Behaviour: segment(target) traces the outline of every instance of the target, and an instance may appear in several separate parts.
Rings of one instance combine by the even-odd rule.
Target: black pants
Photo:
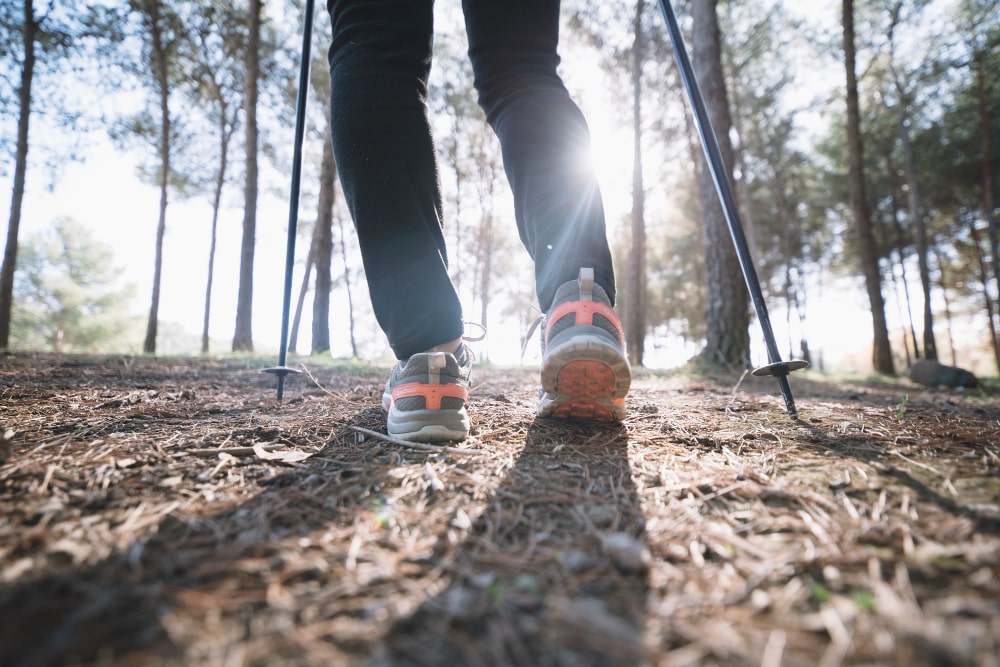
[[[433,35],[433,0],[327,0],[333,27],[329,58],[332,81],[333,146],[345,197],[358,232],[374,312],[397,358],[402,359],[463,335],[461,305],[448,275],[439,178],[426,104]],[[614,299],[614,280],[600,192],[588,158],[590,139],[586,121],[556,72],[560,0],[463,0],[470,55],[479,101],[501,144],[505,169],[514,197],[519,236],[535,263],[536,291],[542,311],[548,310],[558,285],[577,278],[580,266],[594,267],[596,280]]]

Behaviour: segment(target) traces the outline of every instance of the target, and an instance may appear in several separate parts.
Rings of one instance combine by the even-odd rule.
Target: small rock
[[[567,569],[571,572],[581,572],[594,566],[597,559],[580,550],[575,550],[566,554],[564,562]]]
[[[958,367],[948,366],[932,360],[921,359],[914,362],[909,369],[909,378],[916,383],[929,387],[974,388],[979,386],[978,379],[969,371]]]
[[[597,529],[606,529],[612,526],[618,516],[618,511],[614,506],[607,504],[598,504],[594,505],[585,505],[582,511]]]
[[[13,430],[6,429],[0,432],[0,464],[6,461],[13,455],[13,445],[12,441],[15,434]]]
[[[603,551],[619,569],[631,573],[642,573],[649,569],[651,558],[650,552],[642,542],[626,533],[612,533],[601,535],[601,547]]]

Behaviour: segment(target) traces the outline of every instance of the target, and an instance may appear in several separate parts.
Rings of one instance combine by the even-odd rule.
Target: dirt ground
[[[474,435],[465,443],[424,451],[385,441],[360,430],[385,431],[378,402],[386,370],[304,360],[310,374],[290,379],[280,404],[259,360],[98,359],[19,354],[0,360],[0,432],[13,430],[11,455],[0,471],[0,665],[448,665],[632,666],[655,665],[999,665],[1000,657],[1000,391],[929,391],[901,381],[842,383],[807,373],[791,377],[801,417],[789,419],[774,380],[638,373],[623,424],[614,427],[534,421],[537,375],[524,370],[476,369],[471,407]]]

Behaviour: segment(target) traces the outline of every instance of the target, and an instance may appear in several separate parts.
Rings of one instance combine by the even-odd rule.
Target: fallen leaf
[[[253,451],[258,458],[263,460],[270,461],[288,463],[296,463],[304,460],[312,456],[313,452],[307,452],[290,450],[268,451],[262,444],[258,443],[253,446]]]

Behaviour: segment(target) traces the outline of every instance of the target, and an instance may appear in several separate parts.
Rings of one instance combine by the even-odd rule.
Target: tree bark
[[[288,346],[287,351],[290,353],[297,353],[297,342],[305,298],[308,292],[314,264],[315,243],[312,239],[306,261],[303,275],[289,332]],[[314,229],[313,239],[315,234],[315,227]]]
[[[337,215],[337,222],[340,240],[341,257],[344,267],[344,272],[343,274],[348,303],[348,322],[350,343],[353,358],[359,358],[358,348],[355,333],[355,317],[352,290],[352,283],[350,269],[348,261],[346,238],[346,232],[343,217]]]
[[[233,352],[253,350],[252,329],[253,273],[255,246],[258,175],[258,138],[257,115],[258,85],[260,70],[259,60],[262,0],[250,0],[249,17],[249,34],[246,57],[245,92],[246,173],[244,210],[235,329],[232,347]]]
[[[979,101],[979,108],[982,128],[984,149],[982,173],[982,186],[983,190],[982,199],[983,213],[988,224],[991,260],[994,280],[1000,294],[1000,236],[998,232],[996,216],[994,215],[992,166],[993,160],[993,144],[994,138],[988,82],[986,78],[985,59],[983,51],[979,50],[975,54],[977,86]]]
[[[945,265],[941,258],[940,254],[935,248],[934,251],[937,265],[940,267],[939,276],[939,287],[943,302],[946,326],[946,332],[949,346],[951,363],[952,366],[957,366],[957,360],[953,330],[954,325],[947,286],[948,284],[945,273]]]
[[[902,225],[899,220],[899,209],[897,199],[894,192],[890,195],[892,208],[891,215],[892,226],[895,234],[899,266],[901,270],[901,280],[904,292],[905,306],[905,315],[903,319],[908,326],[910,338],[912,342],[915,358],[920,358],[920,352],[913,319],[911,294],[909,288],[909,280],[905,262],[904,247],[909,244]],[[891,156],[886,156],[886,169],[889,174],[896,172]],[[904,334],[904,346],[907,351],[906,366],[910,365],[909,348]]]
[[[982,283],[984,304],[989,323],[989,333],[995,361],[998,371],[1000,371],[1000,336],[997,331],[994,317],[995,305],[991,297],[988,285],[990,281],[986,260],[983,252],[981,235],[976,223],[975,218],[970,216],[969,228],[975,246],[980,282]]]
[[[482,158],[480,174],[480,206],[483,214],[480,226],[479,241],[480,259],[478,263],[480,267],[479,293],[481,310],[480,323],[484,331],[488,330],[488,313],[491,300],[494,242],[494,206],[495,194],[494,185],[497,177],[496,163],[484,155]]]
[[[699,177],[699,187],[705,233],[705,258],[707,287],[706,344],[701,356],[706,362],[730,366],[747,366],[749,362],[749,297],[723,210],[716,190],[710,165],[703,157]],[[732,181],[733,165],[733,151],[729,136],[732,124],[722,67],[720,34],[716,10],[717,0],[692,0],[691,7],[693,21],[692,58],[695,71],[726,167],[725,177]]]
[[[330,298],[332,286],[331,265],[333,247],[332,236],[333,209],[335,201],[335,192],[336,168],[332,148],[332,143],[329,125],[325,134],[321,166],[319,205],[316,224],[314,264],[315,263],[316,279],[313,304],[312,335],[312,355],[330,351]],[[328,124],[330,117],[327,113]]]
[[[216,87],[219,103],[219,163],[213,195],[213,208],[210,237],[210,248],[208,262],[201,350],[203,354],[208,354],[210,345],[209,334],[212,289],[214,278],[214,264],[217,245],[217,228],[222,196],[225,184],[228,161],[229,145],[234,125],[230,126],[227,114],[227,105],[217,85]]]
[[[873,368],[877,372],[889,375],[894,375],[894,365],[888,333],[879,264],[879,256],[865,189],[863,162],[863,144],[860,126],[860,110],[857,86],[854,34],[853,0],[843,0],[842,11],[846,78],[847,122],[847,134],[850,157],[849,184],[851,205],[854,215],[857,246],[872,315],[873,331]]]
[[[633,158],[632,181],[631,240],[627,285],[627,306],[625,314],[626,347],[630,363],[635,366],[643,366],[646,319],[645,289],[646,285],[646,245],[644,211],[645,202],[644,181],[642,165],[642,67],[644,59],[645,43],[642,26],[642,16],[644,12],[644,0],[637,0],[633,22],[632,75],[633,95]]]
[[[159,155],[160,164],[159,183],[160,192],[159,211],[155,242],[154,271],[150,307],[143,350],[147,354],[155,354],[158,325],[158,311],[161,287],[163,258],[163,242],[165,234],[171,156],[170,149],[171,118],[169,108],[168,56],[163,37],[159,0],[151,0],[147,6],[151,43],[152,65],[158,88],[160,119]]]
[[[903,86],[893,71],[896,90],[900,99],[895,109],[899,138],[902,149],[908,189],[908,199],[907,204],[910,220],[914,228],[919,272],[923,297],[923,358],[937,361],[938,357],[934,333],[933,314],[931,303],[931,281],[928,260],[928,236],[926,220],[922,213],[913,150],[909,130],[906,124],[906,111]]]
[[[18,239],[22,205],[25,189],[28,151],[29,147],[29,125],[31,105],[31,91],[35,62],[35,43],[40,27],[40,22],[36,20],[32,0],[24,0],[24,23],[22,29],[22,40],[24,51],[24,61],[22,65],[18,95],[19,109],[13,185],[7,235],[2,265],[0,269],[0,350],[8,348],[13,300],[13,285],[17,259]]]

